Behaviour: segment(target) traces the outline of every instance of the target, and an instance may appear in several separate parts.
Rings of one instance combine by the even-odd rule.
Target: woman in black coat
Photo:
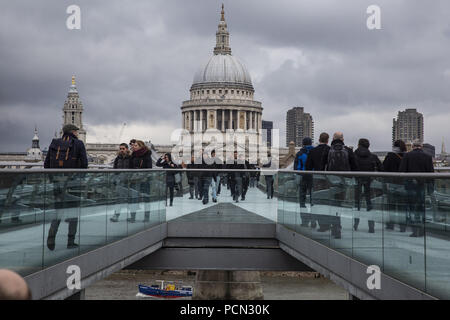
[[[150,214],[150,173],[143,173],[141,174],[133,174],[134,178],[135,178],[132,184],[132,189],[134,189],[134,195],[131,202],[135,204],[142,202],[144,203],[144,209],[145,215],[144,222],[149,222]],[[132,145],[133,151],[130,160],[130,169],[148,169],[152,168],[151,150],[147,147],[143,141],[137,140],[135,144]],[[130,222],[135,222],[136,210],[137,205],[135,205],[135,210],[132,209],[131,216],[128,220]]]
[[[386,179],[388,183],[386,188],[387,200],[388,221],[386,223],[386,229],[390,230],[394,230],[394,223],[399,223],[401,233],[406,231],[406,204],[407,200],[402,179],[393,179]],[[394,142],[392,152],[388,153],[383,163],[383,167],[386,172],[399,172],[400,164],[407,150],[406,145],[401,139]],[[399,214],[395,211],[400,211],[400,214]]]
[[[166,200],[167,198],[167,188],[169,189],[170,201],[170,206],[173,206],[174,189],[175,183],[175,173],[177,172],[171,172],[167,171],[166,174]],[[179,167],[172,161],[171,155],[170,153],[166,153],[156,162],[156,166],[161,167],[165,169],[175,169]]]

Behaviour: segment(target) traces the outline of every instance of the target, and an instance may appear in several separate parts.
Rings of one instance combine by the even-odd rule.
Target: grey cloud
[[[148,123],[150,132],[152,123],[170,120],[176,128],[180,122],[180,104],[187,99],[194,72],[212,54],[221,2],[208,0],[174,1],[76,1],[82,9],[82,31],[70,31],[65,28],[65,10],[72,1],[5,1],[0,15],[0,151],[23,151],[30,145],[35,122],[39,129],[43,147],[47,145],[55,130],[61,126],[62,109],[72,74],[77,74],[77,84],[85,109],[84,119],[87,124],[116,124],[118,128],[124,120]],[[450,26],[447,20],[450,4],[443,0],[430,2],[415,0],[376,0],[382,9],[382,31],[368,31],[365,25],[367,16],[364,11],[374,1],[362,0],[343,0],[307,1],[288,0],[268,1],[247,0],[243,2],[227,0],[225,5],[233,53],[246,63],[250,72],[261,75],[254,83],[258,100],[263,102],[265,120],[273,120],[284,133],[285,113],[292,106],[300,105],[313,114],[317,128],[323,128],[322,123],[329,123],[332,117],[348,114],[352,121],[364,122],[372,110],[380,110],[382,126],[371,128],[371,136],[376,136],[376,149],[390,149],[390,125],[399,108],[417,107],[425,116],[440,113],[449,118],[450,84],[449,42]],[[299,49],[307,63],[287,54],[276,70],[264,68],[265,58],[260,48],[267,50]],[[442,136],[450,137],[449,130],[444,127],[437,133],[435,128],[427,139],[438,146]],[[352,114],[367,110],[366,116],[355,118]],[[355,138],[368,133],[356,130],[353,134]]]

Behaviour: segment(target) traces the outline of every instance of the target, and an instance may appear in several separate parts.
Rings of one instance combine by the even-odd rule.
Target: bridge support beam
[[[260,279],[260,275],[259,271],[228,271],[206,270],[197,270],[195,286],[193,295],[193,299],[202,300],[262,300],[264,296]]]

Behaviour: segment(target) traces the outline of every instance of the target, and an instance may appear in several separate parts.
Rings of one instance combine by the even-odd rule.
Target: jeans
[[[218,188],[219,190],[220,184],[220,176],[218,176],[217,175],[216,180],[215,182],[213,178],[211,181],[212,195],[213,200],[216,200],[217,198]]]

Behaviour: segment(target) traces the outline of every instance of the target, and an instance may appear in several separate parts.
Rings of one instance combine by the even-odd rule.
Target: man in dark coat
[[[131,154],[126,143],[122,143],[119,147],[119,151],[114,161],[113,166],[114,169],[130,169],[130,164]]]
[[[325,165],[323,160],[326,155],[328,155],[329,149],[330,151],[330,146],[328,146],[329,139],[329,135],[325,132],[320,134],[319,141],[319,145],[312,149],[309,153],[306,163],[306,171],[325,171]]]
[[[323,160],[326,155],[328,155],[330,148],[328,145],[329,139],[329,135],[324,132],[320,134],[319,141],[319,145],[314,148],[310,151],[306,161],[306,171],[325,171],[325,165]],[[324,232],[330,230],[330,216],[323,214],[312,214],[310,219],[317,220],[319,227],[318,232]],[[329,186],[325,176],[317,176],[317,174],[313,180],[313,187],[314,191],[328,190]]]
[[[216,173],[209,170],[215,169],[214,160],[210,155],[203,152],[202,155],[202,164],[198,167],[206,170],[201,172],[200,178],[202,191],[201,195],[202,197],[202,202],[204,205],[208,204],[209,200],[209,191],[211,184],[211,182],[214,177]],[[215,158],[215,152],[213,149],[212,153]]]
[[[234,202],[239,202],[239,198],[243,191],[243,180],[242,175],[243,177],[244,172],[235,171],[231,172],[228,172],[231,192]],[[234,151],[233,157],[234,156],[233,160],[227,159],[226,164],[226,169],[246,169],[245,163],[245,159],[238,159],[238,152]]]
[[[111,222],[118,222],[119,217],[122,210],[125,209],[126,211],[128,204],[128,181],[127,174],[119,173],[111,176],[112,179],[114,179],[115,184],[118,203],[116,203],[116,207],[114,215],[110,219]],[[131,158],[131,154],[126,143],[122,143],[119,147],[119,151],[114,161],[113,166],[114,169],[130,169]]]
[[[333,140],[328,154],[324,155],[323,163],[326,171],[356,171],[358,167],[357,165],[356,158],[353,151],[344,144],[344,137],[342,132],[336,132],[333,136]],[[341,180],[341,186],[338,186],[334,196],[335,203],[338,207],[345,199],[346,191],[345,187],[346,181],[343,177],[338,180]],[[331,230],[332,235],[337,239],[341,239],[341,221],[338,211],[336,215],[332,217]]]
[[[188,169],[188,171],[186,171],[186,176],[188,181],[190,197],[188,198],[191,199],[198,198],[198,189],[197,185],[198,181],[198,177],[197,173],[193,171],[189,171],[190,168],[191,169],[196,169],[195,158],[193,153],[191,156],[191,160],[189,164],[183,166]]]
[[[412,226],[413,232],[410,236],[413,237],[424,237],[425,209],[425,198],[426,186],[428,183],[429,191],[432,189],[432,182],[428,182],[423,179],[416,178],[418,179],[407,179],[405,187],[408,193],[408,207],[412,216],[410,217]],[[433,160],[431,156],[425,153],[422,149],[423,146],[421,141],[417,140],[413,142],[413,150],[404,156],[400,164],[399,171],[402,172],[434,172]]]
[[[386,223],[386,229],[390,230],[394,230],[394,223],[398,223],[400,228],[400,232],[405,232],[406,230],[407,197],[404,188],[403,179],[397,178],[386,178],[385,180],[384,191],[387,197],[387,204],[386,204],[388,215]],[[393,145],[392,152],[388,153],[383,162],[384,171],[389,172],[399,172],[401,162],[407,150],[406,145],[402,140],[396,140]]]
[[[78,200],[71,200],[69,204],[68,197],[71,195],[68,186],[71,181],[71,175],[63,174],[52,174],[49,180],[53,182],[53,192],[55,203],[55,212],[56,216],[51,222],[47,240],[47,246],[50,250],[54,250],[55,246],[55,240],[61,220],[64,216],[66,222],[68,222],[68,236],[67,249],[78,248],[78,244],[75,243],[75,237],[78,226],[78,218],[77,209],[80,205],[79,195],[74,194],[70,198],[74,199],[78,198]],[[72,124],[68,124],[63,127],[63,134],[62,138],[52,140],[44,164],[44,168],[77,169],[86,169],[88,166],[88,162],[84,143],[78,139],[78,132],[79,128]]]
[[[383,171],[383,168],[381,162],[378,157],[369,151],[370,143],[368,139],[361,138],[358,143],[358,147],[355,153],[358,165],[358,170],[366,172]],[[371,200],[371,191],[370,187],[371,183],[371,177],[357,177],[357,184],[355,188],[355,206],[359,212],[360,211],[361,197],[363,187],[364,189],[364,194],[366,202],[366,210],[371,211],[373,207]],[[368,219],[369,233],[374,233],[375,231],[374,227],[376,221]],[[354,226],[354,230],[357,231],[359,224],[360,219],[355,217]]]

